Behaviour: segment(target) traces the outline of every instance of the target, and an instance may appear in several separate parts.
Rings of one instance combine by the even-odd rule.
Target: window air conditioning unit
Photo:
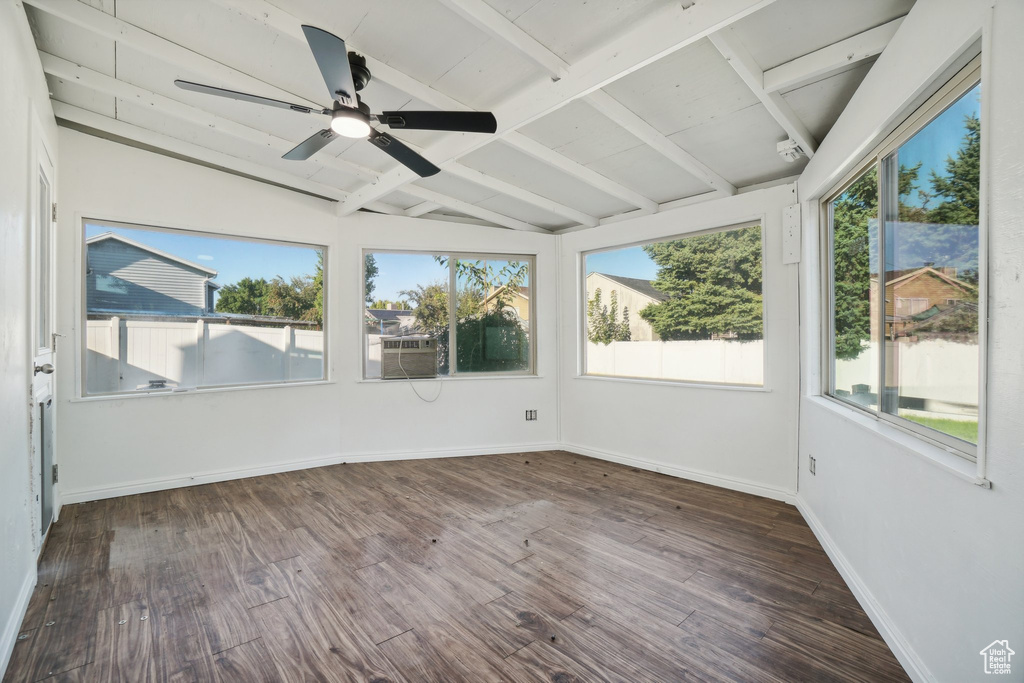
[[[437,376],[437,339],[433,337],[421,336],[389,336],[382,337],[381,375],[382,379],[431,378]]]

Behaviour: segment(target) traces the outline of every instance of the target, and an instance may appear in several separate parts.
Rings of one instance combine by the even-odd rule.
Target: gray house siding
[[[114,239],[109,239],[87,244],[87,298],[89,311],[130,311],[182,315],[200,315],[206,311],[209,274],[172,260]]]

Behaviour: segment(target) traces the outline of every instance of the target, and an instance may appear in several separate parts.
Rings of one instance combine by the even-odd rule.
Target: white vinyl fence
[[[164,380],[168,387],[214,386],[321,379],[323,375],[323,331],[287,327],[277,328],[210,323],[206,321],[177,322],[125,320],[114,317],[109,320],[87,320],[86,390],[88,394],[138,391],[148,389],[151,381]]]
[[[586,373],[592,374],[639,378],[751,385],[763,385],[763,341],[701,340],[697,341],[616,341],[606,345],[587,342]]]
[[[977,344],[938,339],[897,343],[889,351],[888,366],[895,369],[901,396],[917,398],[947,406],[947,412],[956,412],[955,406],[968,413],[977,413],[978,399],[979,348]],[[865,350],[855,359],[837,360],[835,370],[835,388],[856,394],[858,385],[867,385],[872,393],[876,390],[878,369],[874,344],[865,344]]]

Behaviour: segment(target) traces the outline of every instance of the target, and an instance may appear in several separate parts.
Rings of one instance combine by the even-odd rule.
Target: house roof
[[[134,247],[154,254],[209,274],[211,278],[217,276],[218,271],[209,268],[128,238],[111,232],[107,232],[87,239],[85,244],[89,245],[108,240],[116,240]]]
[[[657,301],[664,301],[668,299],[667,295],[654,287],[650,281],[637,278],[631,278],[603,273],[593,272],[589,275],[599,275]]]
[[[502,290],[508,288],[508,285],[503,285],[502,287],[498,287],[485,298],[483,303],[485,304],[496,296]],[[525,299],[529,300],[529,287],[525,286],[518,287],[518,295]]]
[[[394,321],[401,317],[413,316],[414,312],[410,310],[382,309],[367,309],[367,314],[380,321]]]
[[[932,275],[952,285],[971,290],[977,289],[972,285],[947,275],[929,266],[927,266],[911,271],[886,282],[886,286],[900,287],[908,282],[925,274]]]

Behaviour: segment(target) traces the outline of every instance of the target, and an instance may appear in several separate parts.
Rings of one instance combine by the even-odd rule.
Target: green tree
[[[610,295],[610,307],[602,303],[602,288],[595,288],[594,297],[588,300],[587,309],[588,339],[592,342],[606,345],[614,341],[630,341],[631,335],[629,324],[629,311],[627,306],[623,308],[621,322],[617,321],[618,315],[617,291],[613,290]]]
[[[224,285],[219,291],[215,308],[216,312],[252,315],[266,315],[267,305],[268,282],[264,279],[255,279],[246,277],[233,284]]]
[[[932,170],[930,181],[935,195],[944,200],[929,213],[929,220],[934,223],[969,225],[977,225],[979,221],[980,204],[979,200],[980,182],[980,120],[976,115],[970,114],[965,117],[965,133],[956,155],[947,157],[945,164],[945,175],[941,176]]]
[[[366,254],[364,260],[364,295],[367,305],[373,301],[373,294],[375,287],[374,279],[378,275],[379,271],[374,254]]]
[[[873,166],[832,203],[835,348],[836,357],[840,359],[855,359],[863,350],[863,342],[870,340],[871,318],[870,295],[872,283],[871,253],[877,246],[878,186],[877,166]]]
[[[646,306],[639,314],[663,340],[708,339],[714,334],[736,334],[742,339],[760,339],[762,335],[762,291],[761,226],[744,228],[646,245],[643,250],[660,267],[652,286],[668,295],[668,300]]]
[[[318,294],[322,294],[322,286],[319,290],[315,285],[315,277],[307,275],[292,277],[288,282],[279,276],[269,282],[266,300],[267,304],[267,315],[295,320],[311,321],[322,325],[322,307],[318,312],[317,305]]]
[[[324,307],[323,277],[324,273],[323,268],[323,259],[324,255],[323,251],[317,251],[317,266],[313,277],[314,299],[314,314],[313,318],[318,325],[322,326],[324,315],[323,305]]]
[[[398,294],[414,305],[414,313],[419,329],[426,334],[440,334],[447,331],[449,317],[448,290],[447,284],[439,281],[426,285],[417,285],[415,289],[402,291]]]

